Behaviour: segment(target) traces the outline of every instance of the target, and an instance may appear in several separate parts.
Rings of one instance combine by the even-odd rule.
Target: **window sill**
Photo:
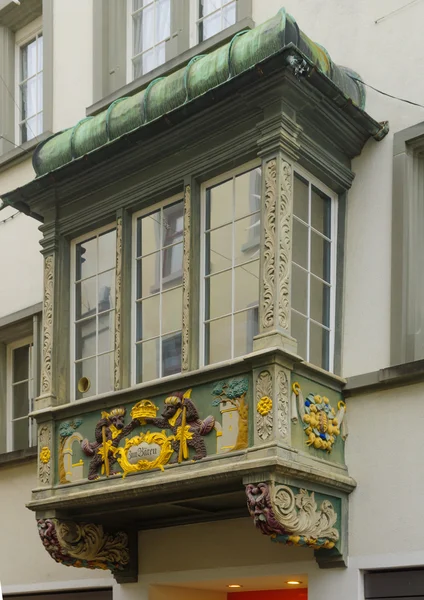
[[[117,90],[113,93],[90,106],[86,110],[86,116],[92,116],[106,109],[115,100],[124,96],[131,96],[147,86],[152,80],[169,74],[179,69],[189,62],[192,58],[198,55],[208,53],[227,42],[236,34],[241,31],[255,28],[255,24],[252,19],[247,17],[241,20],[235,24],[205,41],[200,43],[170,60],[162,65],[131,82]]]
[[[0,156],[0,173],[5,170],[21,162],[31,156],[33,152],[39,143],[51,137],[52,133],[48,131],[41,133],[37,138],[24,143]]]
[[[0,468],[4,466],[13,466],[27,462],[30,462],[35,460],[37,456],[37,447],[32,447],[23,450],[19,450],[0,454]]]

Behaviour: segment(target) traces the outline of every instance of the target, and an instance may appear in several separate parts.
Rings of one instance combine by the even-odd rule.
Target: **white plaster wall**
[[[389,120],[391,129],[389,136],[382,142],[369,141],[360,157],[352,162],[356,177],[348,198],[348,214],[343,359],[343,372],[346,376],[376,370],[389,364],[390,289],[392,138],[394,132],[424,120],[424,110],[384,97],[368,88],[366,110],[376,121]],[[421,27],[424,17],[424,3],[418,2],[376,24],[376,20],[407,4],[406,0],[314,0],[253,0],[253,18],[258,23],[272,17],[282,5],[293,15],[302,30],[312,39],[325,47],[336,64],[345,65],[357,71],[364,81],[383,91],[424,104],[424,80],[416,69],[424,57]]]

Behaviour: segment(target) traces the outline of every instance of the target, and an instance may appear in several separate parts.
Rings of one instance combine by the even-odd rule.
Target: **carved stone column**
[[[254,341],[254,349],[259,350],[271,347],[278,347],[295,354],[297,349],[296,341],[291,337],[290,318],[292,235],[293,189],[293,169],[292,164],[297,158],[297,136],[300,128],[287,116],[282,111],[281,103],[268,108],[269,114],[259,126],[260,136],[258,142],[260,155],[262,159],[262,192],[261,215],[262,230],[261,235],[260,294],[259,315],[259,334]]]

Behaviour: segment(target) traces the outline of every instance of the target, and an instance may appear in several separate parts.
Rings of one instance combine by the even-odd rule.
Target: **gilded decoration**
[[[55,561],[66,566],[82,568],[109,570],[113,573],[121,571],[128,565],[130,559],[127,533],[119,532],[112,534],[106,533],[101,525],[89,523],[79,523],[49,519],[39,519],[37,523],[40,537],[45,548]]]
[[[249,388],[249,383],[246,377],[241,379],[233,379],[216,383],[211,393],[215,398],[212,403],[213,406],[219,407],[222,418],[222,423],[215,423],[215,428],[217,431],[217,454],[248,448],[248,405],[245,398]]]
[[[52,424],[46,424],[40,425],[38,432],[38,446],[39,452],[38,471],[38,475],[40,483],[46,485],[51,484],[52,480],[51,455],[52,439]]]
[[[273,427],[272,397],[272,377],[269,371],[265,370],[258,375],[256,382],[256,428],[260,439],[265,440],[271,436]]]
[[[343,401],[338,402],[337,413],[327,397],[311,393],[304,400],[302,389],[298,382],[294,382],[292,386],[292,402],[293,416],[292,420],[297,421],[299,414],[306,437],[307,435],[306,445],[329,452],[331,451],[336,440],[341,433],[340,427],[342,426],[345,416],[346,406]],[[345,439],[344,435],[341,439]]]
[[[158,468],[163,471],[165,466],[169,461],[174,451],[172,447],[171,442],[175,440],[175,436],[168,436],[163,432],[152,433],[149,431],[146,433],[126,440],[124,448],[118,448],[116,452],[117,460],[124,473],[123,476],[125,478],[127,474],[142,471]],[[191,436],[187,439],[191,439],[193,434],[188,432],[186,427],[185,434]],[[182,432],[179,432],[180,437]]]
[[[290,303],[289,299],[290,293],[290,273],[291,251],[291,229],[292,207],[292,169],[289,163],[283,160],[280,165],[281,171],[280,204],[279,227],[279,300],[278,311],[279,325],[284,329],[290,331]]]
[[[189,371],[189,349],[190,341],[189,337],[190,325],[190,311],[189,307],[190,303],[190,251],[191,241],[190,237],[191,233],[191,185],[185,186],[184,201],[184,226],[183,249],[183,303],[182,326],[182,372]]]
[[[266,163],[265,174],[265,191],[264,214],[264,248],[263,255],[264,259],[263,268],[263,304],[262,325],[263,329],[268,329],[274,326],[274,306],[275,284],[275,267],[276,257],[275,238],[276,216],[277,176],[277,162],[275,158]]]
[[[115,323],[114,346],[114,389],[118,391],[121,387],[121,307],[122,285],[122,219],[120,216],[117,220],[116,233],[116,259],[115,292]]]
[[[48,255],[44,261],[44,289],[43,312],[43,347],[42,362],[41,385],[41,392],[46,395],[52,393],[52,349],[53,327],[53,312],[54,290],[54,264],[55,260],[53,255]]]
[[[294,492],[289,486],[275,484],[259,483],[246,485],[247,502],[248,510],[254,521],[255,526],[265,535],[269,536],[276,541],[290,545],[310,547],[314,549],[333,549],[339,539],[339,532],[335,526],[338,516],[330,500],[323,500],[318,509],[314,493],[304,489]]]
[[[83,479],[83,463],[80,461],[75,464],[73,460],[74,442],[80,445],[83,438],[81,434],[76,431],[83,423],[82,419],[74,419],[76,420],[63,422],[59,427],[59,441],[58,460],[59,482],[65,484]]]

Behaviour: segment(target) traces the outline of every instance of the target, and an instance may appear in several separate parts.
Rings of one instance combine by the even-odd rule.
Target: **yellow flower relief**
[[[51,456],[51,452],[49,448],[47,447],[43,447],[40,451],[40,460],[43,464],[47,464],[49,461]]]
[[[259,401],[257,405],[257,410],[260,415],[264,417],[265,416],[272,410],[272,399],[266,396],[263,396]]]

